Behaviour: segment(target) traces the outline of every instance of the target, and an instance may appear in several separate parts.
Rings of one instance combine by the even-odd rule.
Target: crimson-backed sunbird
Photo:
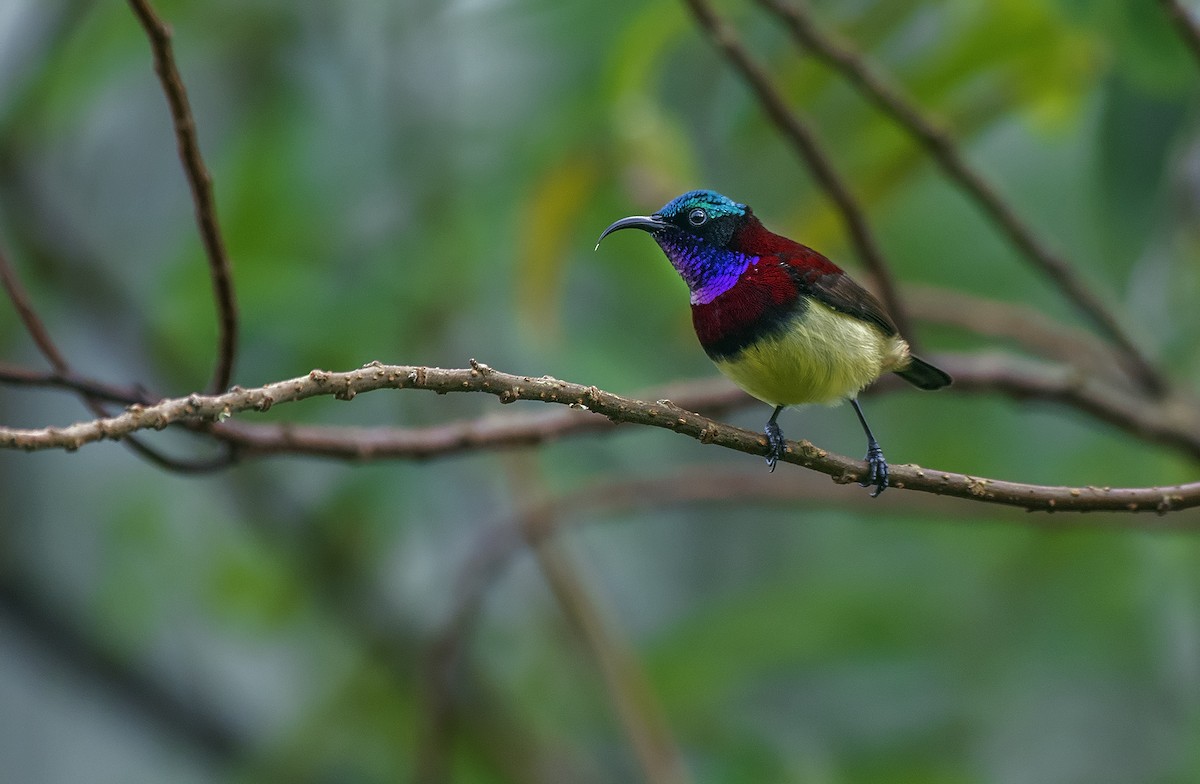
[[[603,231],[600,240],[617,230],[635,228],[650,233],[690,290],[693,324],[700,344],[719,370],[752,396],[775,407],[765,429],[769,450],[766,458],[772,472],[786,445],[777,420],[784,407],[800,404],[850,402],[867,437],[867,472],[860,485],[873,486],[876,497],[888,486],[888,465],[856,399],[859,392],[886,372],[893,372],[920,389],[935,390],[951,384],[951,376],[910,353],[910,348],[879,301],[823,255],[806,246],[768,231],[748,207],[713,191],[697,190],[681,194],[651,216],[630,216],[614,222]]]

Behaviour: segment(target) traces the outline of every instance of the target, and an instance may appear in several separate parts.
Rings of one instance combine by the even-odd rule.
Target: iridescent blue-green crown
[[[708,190],[693,190],[680,195],[665,205],[657,213],[665,218],[670,218],[697,208],[705,209],[710,217],[714,218],[728,215],[745,215],[747,209],[746,205],[735,202],[727,197],[714,191]]]

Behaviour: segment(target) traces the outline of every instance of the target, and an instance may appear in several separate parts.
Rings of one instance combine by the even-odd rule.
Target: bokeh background
[[[627,428],[527,449],[418,462],[349,464],[302,457],[258,459],[203,478],[165,473],[111,442],[69,453],[0,451],[0,779],[15,782],[628,782],[644,777],[591,646],[547,582],[547,563],[519,547],[490,580],[449,656],[440,646],[465,589],[481,579],[478,553],[536,502],[555,498],[555,562],[584,593],[695,782],[1184,782],[1200,780],[1200,540],[1149,518],[1043,516],[892,491],[867,505],[864,492],[783,465],[771,482],[814,482],[813,500],[575,507],[570,496],[602,482],[764,472],[761,461],[653,429]],[[375,361],[462,367],[472,356],[508,372],[556,376],[624,394],[715,373],[692,336],[685,289],[648,238],[619,234],[594,253],[596,235],[615,217],[651,211],[681,190],[709,186],[750,204],[767,223],[859,271],[836,212],[679,2],[158,0],[172,27],[233,264],[243,329],[235,381],[244,386]],[[1110,298],[1141,344],[1185,387],[1200,379],[1197,243],[1200,69],[1157,4],[1109,0],[829,0],[815,4],[820,20],[865,52],[953,132],[1024,217]],[[50,330],[80,373],[178,396],[204,388],[212,366],[217,328],[206,265],[146,37],[123,2],[0,0],[0,238]],[[861,200],[898,278],[1017,303],[1079,327],[1077,315],[904,136],[834,74],[798,51],[775,20],[750,2],[720,4],[793,105],[807,113]],[[1132,486],[1195,479],[1195,462],[1064,407],[954,392],[865,397],[872,423],[891,460],[1033,483]],[[382,393],[278,407],[254,420],[409,427],[508,412],[489,396]],[[34,428],[88,417],[71,394],[0,386],[0,422]],[[857,457],[862,436],[850,410],[788,412],[784,432]],[[35,368],[43,363],[8,303],[0,305],[0,358]],[[924,324],[918,334],[929,351],[996,348],[966,331]],[[152,442],[175,454],[210,454],[211,444],[165,432]],[[752,404],[729,418],[757,430],[770,412]]]

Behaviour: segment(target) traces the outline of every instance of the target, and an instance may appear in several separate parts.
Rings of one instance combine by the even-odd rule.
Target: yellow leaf
[[[598,167],[592,159],[576,155],[568,155],[566,159],[548,170],[534,183],[532,191],[522,208],[518,233],[517,286],[518,308],[526,327],[537,337],[547,340],[556,339],[561,328],[559,317],[568,251],[568,242],[577,236],[576,225],[595,188],[598,177]]]

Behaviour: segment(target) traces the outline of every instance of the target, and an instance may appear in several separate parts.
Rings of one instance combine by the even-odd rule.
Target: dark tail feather
[[[948,374],[917,357],[912,356],[910,365],[903,370],[896,371],[898,375],[913,385],[924,390],[936,390],[950,385],[953,381]]]

